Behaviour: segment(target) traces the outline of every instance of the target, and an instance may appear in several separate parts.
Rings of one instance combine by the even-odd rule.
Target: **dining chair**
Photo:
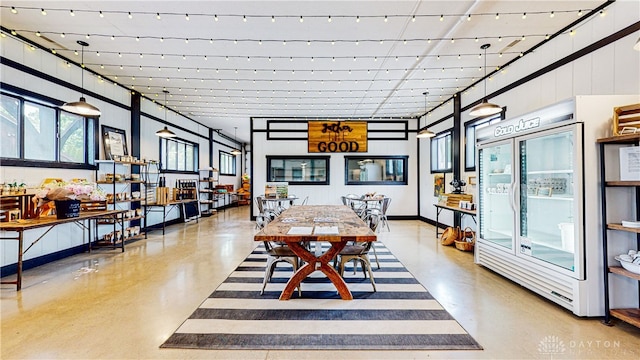
[[[361,201],[364,196],[364,195],[360,196],[355,194],[347,194],[345,197],[346,204],[344,204],[348,206],[354,211],[359,215],[357,216],[363,217],[365,211],[367,207],[366,202]]]
[[[259,213],[256,216],[256,229],[261,230],[264,226],[277,217],[277,214],[271,210],[264,207],[263,197],[259,196],[255,198]]]
[[[387,211],[389,206],[391,202],[391,198],[387,197],[384,197],[382,204],[381,214],[381,218],[380,219],[382,223],[382,229],[386,225],[388,231],[390,231],[387,215]]]
[[[267,260],[262,288],[260,295],[264,293],[267,283],[270,282],[276,267],[279,262],[286,262],[292,265],[294,274],[296,272],[299,266],[299,258],[286,244],[274,243],[275,242],[263,241],[267,255]],[[301,298],[301,286],[298,286],[298,294]]]
[[[366,278],[368,273],[374,292],[377,291],[368,254],[371,249],[375,249],[372,242],[357,242],[350,245],[346,245],[340,252],[338,255],[339,267],[338,267],[340,275],[344,276],[345,265],[351,261],[354,261],[354,273],[356,272],[357,264],[360,263],[361,265],[364,277]],[[369,227],[375,232],[379,222],[372,217],[371,216],[368,223]]]
[[[372,209],[367,209],[366,213],[363,217],[363,220],[375,233],[378,228],[379,224],[382,222],[381,218],[382,218],[380,209],[374,208],[370,208]],[[379,261],[375,247],[373,247],[373,252],[376,263],[378,269],[380,269],[380,265]]]

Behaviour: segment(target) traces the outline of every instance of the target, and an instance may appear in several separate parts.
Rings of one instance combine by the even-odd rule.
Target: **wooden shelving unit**
[[[201,216],[210,216],[216,213],[215,205],[217,201],[214,194],[215,193],[214,188],[218,181],[218,171],[213,168],[208,168],[204,169],[199,169],[198,190],[198,197],[201,208]]]
[[[605,313],[604,324],[610,325],[612,316],[613,317],[640,328],[640,283],[637,283],[638,287],[637,292],[638,308],[610,308],[610,301],[611,291],[609,281],[609,276],[620,276],[636,280],[640,282],[640,275],[629,271],[619,266],[609,266],[609,257],[614,254],[609,254],[609,231],[622,231],[636,234],[636,250],[640,250],[640,228],[623,227],[621,223],[607,222],[607,188],[625,187],[630,188],[634,188],[635,194],[635,211],[636,217],[640,217],[640,181],[622,181],[618,180],[610,181],[606,181],[606,145],[617,145],[640,146],[640,134],[630,134],[599,139],[598,140],[600,160],[601,199],[602,209],[601,207],[602,222],[607,224],[602,228],[604,272],[604,299]],[[628,213],[632,213],[630,208]]]
[[[100,188],[108,194],[107,204],[110,209],[132,211],[137,209],[141,212],[146,199],[148,164],[144,162],[134,162],[107,160],[97,160],[96,181]],[[145,231],[146,225],[146,218],[141,214],[133,216],[124,216],[118,219],[96,221],[96,225],[122,224],[110,234],[120,231],[121,238],[117,239],[113,236],[109,239],[107,235],[97,229],[98,238],[92,246],[99,247],[120,247],[124,252],[124,246],[127,241],[148,237]],[[135,227],[139,228],[139,234],[125,237],[124,234]],[[118,198],[117,193],[125,194],[126,198]],[[138,192],[139,196],[133,198],[133,192]],[[128,228],[124,223],[129,224]],[[134,166],[139,167],[134,170]]]

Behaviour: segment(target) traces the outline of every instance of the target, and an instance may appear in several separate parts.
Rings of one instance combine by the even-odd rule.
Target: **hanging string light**
[[[437,14],[392,14],[370,15],[335,15],[327,17],[326,15],[305,15],[306,18],[332,19],[333,18],[355,18],[356,22],[360,22],[362,18],[373,19],[381,19],[385,22],[391,18],[407,18],[414,22],[418,18],[438,18],[441,22],[446,18],[464,18],[470,21],[471,17],[480,16],[496,16],[495,17],[512,15],[525,17],[528,15],[545,15],[551,17],[553,15],[565,13],[577,13],[581,17],[584,11],[590,11],[593,9],[569,9],[567,10],[549,10],[521,12],[503,12],[498,14],[488,13],[471,13],[467,14],[463,13]],[[71,11],[67,8],[49,8],[48,11],[64,11],[71,13],[80,13],[97,14],[102,17],[109,15],[125,14],[130,20],[135,16],[154,16],[158,17],[165,16],[170,17],[181,16],[188,20],[192,17],[204,17],[213,18],[214,21],[218,21],[219,17],[234,18],[241,18],[245,23],[250,19],[270,18],[272,22],[275,22],[275,15],[251,15],[229,14],[197,13],[188,14],[172,12],[159,12],[137,11],[78,9]],[[12,13],[17,14],[19,10],[31,10],[40,11],[42,15],[47,15],[47,9],[34,7],[27,6],[2,6],[10,9]],[[304,21],[304,17],[297,15],[279,15],[280,18],[297,18],[300,22]],[[603,16],[607,13],[601,10],[600,15]]]

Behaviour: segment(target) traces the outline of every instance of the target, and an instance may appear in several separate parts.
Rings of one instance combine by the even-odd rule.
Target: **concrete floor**
[[[1,285],[1,359],[345,359],[534,359],[636,359],[640,358],[640,330],[621,322],[612,327],[603,326],[599,319],[580,319],[562,308],[473,263],[473,254],[438,245],[433,227],[420,221],[390,221],[391,232],[382,232],[379,238],[433,295],[485,349],[478,351],[230,351],[159,349],[162,343],[256,246],[252,238],[255,231],[246,206],[230,209],[196,223],[171,225],[164,237],[158,230],[149,234],[149,238],[128,245],[125,253],[105,249],[72,257],[25,271],[22,291],[16,292],[14,285]],[[539,345],[555,341],[558,346],[553,354],[544,353]]]

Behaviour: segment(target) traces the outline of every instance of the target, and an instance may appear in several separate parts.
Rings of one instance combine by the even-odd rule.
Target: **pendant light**
[[[169,130],[167,126],[164,126],[164,128],[155,132],[156,135],[163,138],[172,138],[177,136],[176,134]],[[165,123],[167,120],[167,97],[168,91],[163,89],[165,101],[164,107],[165,117]]]
[[[80,40],[76,41],[81,47],[82,56],[81,69],[81,80],[82,92],[79,101],[75,102],[69,102],[62,105],[61,109],[68,112],[84,116],[91,117],[97,117],[101,115],[101,111],[96,107],[86,102],[86,100],[83,95],[84,91],[83,85],[84,71],[84,47],[90,46],[88,43]]]
[[[235,155],[239,155],[242,154],[242,151],[236,148],[234,148],[231,152],[231,154]],[[234,127],[234,140],[236,144],[237,142],[237,127]]]
[[[419,131],[416,137],[419,138],[430,138],[435,136],[435,133],[429,130],[425,126],[425,128]],[[425,97],[425,115],[424,115],[426,118],[427,108],[427,97],[429,93],[428,91],[423,93]]]
[[[484,52],[484,88],[484,98],[480,104],[472,108],[468,115],[475,117],[480,117],[492,115],[502,112],[502,108],[498,105],[491,103],[489,103],[486,97],[486,83],[487,81],[486,76],[487,68],[486,51],[490,46],[490,44],[482,44],[481,48]]]

